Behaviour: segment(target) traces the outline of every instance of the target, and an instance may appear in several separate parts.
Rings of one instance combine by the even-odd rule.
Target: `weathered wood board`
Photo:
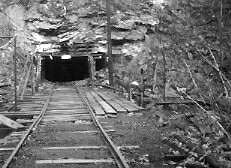
[[[7,117],[5,117],[5,116],[0,114],[0,124],[2,124],[13,129],[17,129],[25,127],[23,125],[16,122],[17,121],[12,120]]]
[[[97,92],[98,96],[99,94],[102,99],[103,99],[109,104],[118,112],[127,112],[127,109],[126,109],[119,104],[115,101],[115,97],[109,96],[105,94],[102,92]]]
[[[117,112],[108,104],[94,92],[93,91],[89,92],[91,93],[97,102],[101,105],[105,112],[105,113],[110,114],[117,114]]]
[[[89,101],[92,108],[93,108],[96,115],[105,115],[105,112],[99,104],[98,104],[90,93],[86,93],[87,98]]]

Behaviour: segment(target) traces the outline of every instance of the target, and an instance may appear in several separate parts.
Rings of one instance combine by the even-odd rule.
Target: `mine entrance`
[[[42,79],[44,79],[48,80],[52,82],[67,82],[71,81],[82,80],[88,77],[89,77],[89,71],[88,58],[86,57],[73,57],[69,59],[61,59],[61,57],[49,57],[45,56],[47,57],[43,57],[41,64],[41,75]]]

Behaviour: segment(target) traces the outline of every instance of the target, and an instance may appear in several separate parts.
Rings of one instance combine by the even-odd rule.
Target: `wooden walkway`
[[[143,108],[129,101],[110,90],[109,89],[91,88],[84,88],[85,93],[90,105],[97,116],[116,116],[117,113],[122,113],[139,112],[144,109]],[[4,116],[14,120],[18,120],[23,123],[27,120],[31,119],[35,116],[39,115],[39,111],[41,108],[44,102],[47,97],[47,95],[36,94],[35,96],[32,96],[28,94],[24,96],[24,100],[20,101],[18,105],[19,111],[15,112],[11,112],[5,111],[0,112],[0,115],[4,115]],[[75,102],[71,102],[68,98],[62,102],[66,104],[53,104],[53,106],[50,106],[49,109],[50,110],[56,111],[57,113],[63,111],[64,109],[67,113],[69,106]],[[82,107],[77,106],[76,107],[72,107],[72,109],[79,109]],[[57,110],[58,105],[61,111],[57,111]]]
[[[114,93],[110,90],[97,88],[93,88],[89,89],[89,88],[84,90],[87,96],[87,98],[96,115],[115,115],[118,113],[123,113],[138,112],[142,110],[143,110],[143,108],[138,106],[135,104],[121,97],[115,93]]]

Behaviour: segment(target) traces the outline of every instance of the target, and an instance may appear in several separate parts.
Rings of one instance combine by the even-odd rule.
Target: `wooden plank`
[[[0,151],[12,151],[16,148],[0,148]]]
[[[50,100],[53,101],[49,104],[56,104],[60,102],[60,103],[65,104],[78,104],[77,101],[72,101],[74,100],[70,101],[72,100],[68,101],[70,100],[64,100],[58,101]]]
[[[107,95],[101,92],[97,92],[101,97],[102,98],[109,104],[118,112],[127,112],[127,109],[126,109],[116,102],[117,101],[113,100],[117,98],[111,96],[107,96]]]
[[[78,120],[78,117],[80,116],[63,116],[57,117],[59,116],[54,116],[52,117],[47,117],[43,118],[43,121],[48,120],[57,120],[55,121],[59,120],[59,121],[71,119],[69,120]]]
[[[79,121],[80,120],[85,118],[86,119],[91,119],[90,114],[85,114],[87,113],[83,114],[74,114],[74,117],[78,117]],[[52,116],[54,115],[46,115],[47,117]]]
[[[44,119],[54,118],[57,119],[55,118],[61,119],[68,118],[72,118],[76,117],[74,118],[79,117],[79,114],[74,115],[70,114],[66,115],[62,114],[64,115],[48,115],[44,116]],[[87,113],[86,112],[86,114],[87,114]]]
[[[0,112],[0,115],[9,116],[23,116],[26,115],[24,116],[30,115],[28,116],[35,115],[39,115],[40,114],[39,111],[35,112],[20,112],[22,111],[18,112],[10,112],[6,111],[4,112]]]
[[[109,94],[113,96],[113,94],[115,98],[116,96],[116,99],[121,101],[124,102],[130,106],[137,108],[139,110],[143,110],[144,108],[140,106],[139,106],[132,102],[127,100],[124,98],[120,97],[117,95],[113,93],[109,92],[110,93],[106,92]]]
[[[31,104],[32,103],[38,105],[43,105],[44,103],[44,101],[36,101],[32,100],[32,101],[25,100],[23,101],[19,101],[20,106],[22,104]]]
[[[86,95],[89,101],[92,108],[93,108],[96,115],[105,115],[105,112],[102,108],[95,100],[92,96],[91,94],[87,93],[86,94]]]
[[[59,115],[89,115],[89,112],[87,111],[83,111],[77,112],[79,111],[75,112],[66,112],[64,111],[63,113],[59,112],[50,112],[46,114],[46,116]]]
[[[66,113],[70,112],[74,112],[72,113],[77,112],[87,112],[89,111],[85,108],[82,108],[78,109],[80,108],[74,109],[76,108],[65,109],[55,108],[57,109],[53,109],[47,110],[47,113],[54,113],[52,112],[57,113],[55,112],[59,113],[63,113],[68,112]]]
[[[116,100],[115,101],[126,109],[127,109],[128,112],[134,112],[138,111],[138,109],[132,106],[128,105],[126,101],[122,101],[118,99]]]
[[[49,160],[36,160],[35,163],[38,164],[93,164],[108,163],[114,163],[114,160],[110,158],[108,159],[65,159]]]
[[[113,108],[117,110],[116,111],[123,113],[128,112],[126,108],[125,108],[119,104],[114,100],[112,101],[107,102],[112,106],[115,107]]]
[[[18,113],[22,114],[20,113],[25,114],[23,113],[28,114],[36,115],[40,114],[41,111],[38,109],[37,110],[33,109],[33,111],[32,111],[25,109],[20,109],[20,111]],[[15,113],[17,114],[17,112]]]
[[[139,106],[134,103],[123,98],[119,98],[119,101],[120,99],[123,103],[124,102],[130,106],[131,106],[137,109],[138,110],[143,110],[144,108]]]
[[[54,106],[50,107],[48,107],[48,111],[53,110],[58,110],[56,109],[61,110],[73,110],[74,109],[79,110],[86,109],[86,107],[85,106],[73,107],[58,107],[58,108]]]
[[[34,119],[29,120],[21,119],[17,119],[17,122],[21,124],[27,124],[35,122],[34,121]]]
[[[24,99],[20,101],[33,100],[38,100],[45,101],[45,100],[48,96],[44,94],[45,95],[33,95],[35,96],[28,95],[24,95]]]
[[[48,150],[61,150],[76,149],[82,150],[85,149],[83,150],[96,149],[107,149],[107,146],[70,146],[66,147],[44,147],[41,149]]]
[[[28,104],[20,105],[19,103],[18,107],[25,108],[40,108],[41,109],[43,105],[38,105],[40,106],[32,104]]]
[[[87,130],[85,131],[67,131],[63,132],[62,130],[62,133],[66,133],[79,134],[96,134],[101,133],[99,131],[91,130]],[[112,129],[109,129],[105,131],[109,133],[115,132],[116,132],[116,131]]]
[[[76,95],[71,92],[70,93],[64,92],[63,93],[55,94],[54,93],[53,98],[61,98],[62,99],[66,97],[69,98],[78,98],[80,97]],[[74,90],[73,92],[75,92]]]
[[[108,147],[106,146],[68,146],[66,147],[44,147],[41,149],[46,150],[71,150],[69,149],[83,150],[98,149],[108,149]],[[116,148],[121,149],[125,148],[130,149],[137,149],[141,147],[137,145],[125,145],[123,146],[119,146]]]
[[[62,118],[64,119],[60,118],[58,118],[52,119],[54,118],[48,119],[44,119],[41,121],[46,122],[51,122],[57,121],[61,122],[59,121],[65,122],[69,122],[67,121],[73,122],[71,121],[75,121],[79,118],[75,118],[71,117],[73,118]],[[90,125],[93,123],[83,123],[86,125]]]
[[[113,114],[113,115],[118,113],[108,104],[94,92],[93,91],[89,92],[94,96],[96,100],[102,107],[107,114]]]
[[[68,104],[60,102],[60,104],[58,101],[57,103],[53,103],[49,104],[49,107],[54,107],[52,106],[57,107],[61,107],[59,106],[64,107],[77,107],[81,106],[84,107],[84,105],[82,104],[75,104],[77,103]]]
[[[135,112],[143,109],[144,108],[140,107],[129,101],[114,94],[115,98],[116,97],[115,101],[123,107],[125,108],[130,112]],[[112,94],[111,92],[107,92],[108,95],[112,95]]]
[[[85,110],[79,110],[74,112],[73,110],[73,112],[69,111],[64,110],[66,111],[61,110],[57,111],[48,111],[46,114],[46,116],[55,115],[76,115],[85,114],[89,114],[89,112],[84,109]]]
[[[17,129],[25,127],[23,125],[16,122],[8,118],[3,115],[0,115],[0,124],[2,124],[13,129]]]

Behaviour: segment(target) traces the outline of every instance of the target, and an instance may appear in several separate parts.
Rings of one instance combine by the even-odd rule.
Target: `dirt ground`
[[[116,130],[116,132],[108,133],[113,140],[115,144],[119,146],[126,145],[137,145],[140,147],[136,149],[130,149],[122,148],[121,151],[130,162],[131,167],[136,168],[169,168],[172,166],[163,159],[165,154],[169,151],[169,147],[162,143],[162,131],[157,126],[158,123],[152,110],[147,110],[138,113],[122,113],[118,114],[117,118],[106,118],[100,120],[103,126],[110,125]]]

